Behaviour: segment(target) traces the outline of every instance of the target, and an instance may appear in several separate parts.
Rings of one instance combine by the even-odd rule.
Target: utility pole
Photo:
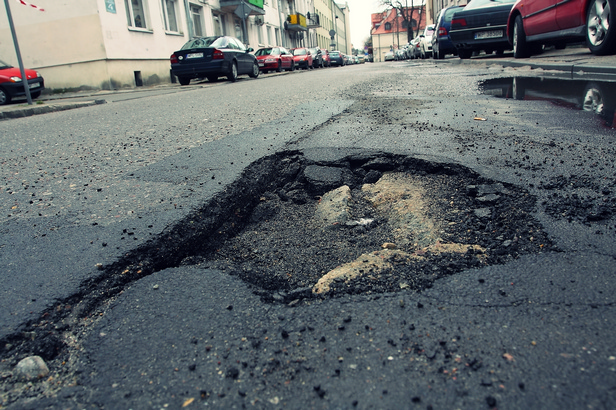
[[[12,16],[9,5],[8,0],[4,0],[10,27],[13,39],[15,49],[20,70],[22,81],[27,99],[28,104],[31,105],[33,104],[31,96],[28,82],[22,60],[17,38]]]

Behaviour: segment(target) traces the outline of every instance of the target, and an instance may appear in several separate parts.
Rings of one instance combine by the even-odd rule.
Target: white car
[[[421,35],[420,50],[420,55],[422,59],[432,57],[432,37],[434,32],[435,26],[433,25],[428,25],[425,29],[423,34]]]

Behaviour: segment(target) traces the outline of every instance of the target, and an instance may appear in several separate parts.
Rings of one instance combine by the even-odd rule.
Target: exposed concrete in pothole
[[[433,255],[451,253],[466,254],[469,250],[473,250],[477,258],[481,259],[485,258],[485,249],[478,245],[452,244],[442,244],[438,242],[435,244],[412,253],[402,251],[394,249],[385,249],[362,255],[354,261],[343,265],[336,268],[320,278],[312,290],[314,294],[324,294],[330,291],[330,285],[334,282],[348,282],[361,276],[368,276],[375,279],[382,273],[390,271],[396,264],[407,264],[413,261],[417,261],[425,259],[425,255],[429,253]]]
[[[425,216],[423,212],[426,206],[424,199],[426,195],[425,190],[416,178],[403,173],[387,173],[374,184],[363,184],[362,191],[367,194],[366,198],[376,209],[379,213],[387,215],[398,247],[404,249],[422,248],[437,242],[439,228],[437,222]]]
[[[425,254],[437,255],[448,253],[465,254],[472,249],[479,259],[485,259],[486,249],[478,245],[451,243],[442,243],[438,235],[439,224],[424,213],[427,208],[425,189],[417,179],[405,173],[386,173],[375,183],[362,185],[362,193],[366,194],[364,199],[370,202],[380,215],[387,219],[396,242],[382,244],[384,249],[362,254],[358,259],[339,266],[322,276],[312,290],[316,294],[328,293],[333,282],[347,282],[361,276],[377,277],[382,273],[390,271],[398,264],[407,264],[415,260],[425,259]],[[349,203],[353,200],[349,187],[343,186],[324,194],[315,212],[315,218],[328,227],[347,222],[349,218]]]

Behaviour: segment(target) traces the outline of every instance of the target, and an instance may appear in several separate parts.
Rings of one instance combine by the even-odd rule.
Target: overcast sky
[[[384,6],[379,6],[380,0],[346,0],[349,6],[350,16],[351,41],[354,48],[363,49],[364,41],[370,36],[371,14],[380,12],[384,10]],[[344,0],[338,0],[338,4],[344,4]]]

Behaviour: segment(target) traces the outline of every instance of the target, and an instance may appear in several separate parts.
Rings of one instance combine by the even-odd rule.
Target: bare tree
[[[381,0],[380,4],[389,8],[395,9],[400,17],[401,16],[407,27],[407,42],[409,42],[419,34],[421,22],[423,15],[423,0]],[[416,23],[415,27],[413,27],[413,17],[415,13],[415,10],[418,10],[418,15],[419,17]],[[420,3],[417,5],[414,3]]]

